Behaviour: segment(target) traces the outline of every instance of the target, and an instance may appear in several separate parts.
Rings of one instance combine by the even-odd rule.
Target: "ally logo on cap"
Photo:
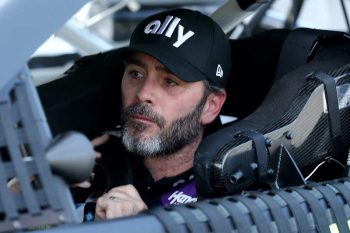
[[[177,48],[179,47],[186,41],[195,34],[192,30],[187,31],[184,35],[184,27],[180,24],[178,23],[182,20],[180,18],[169,15],[168,15],[163,23],[159,20],[155,20],[151,22],[145,27],[144,32],[146,34],[150,34],[148,33],[154,34],[163,35],[164,31],[166,37],[171,38],[176,28],[178,28],[177,39],[175,43],[173,43],[173,46]]]

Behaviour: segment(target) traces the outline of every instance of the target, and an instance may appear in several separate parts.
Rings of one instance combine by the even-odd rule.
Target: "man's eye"
[[[169,78],[166,78],[165,81],[168,86],[173,86],[171,87],[176,86],[179,84],[173,80]]]
[[[138,78],[142,77],[142,74],[139,72],[135,70],[130,71],[128,72],[130,76],[134,78]]]

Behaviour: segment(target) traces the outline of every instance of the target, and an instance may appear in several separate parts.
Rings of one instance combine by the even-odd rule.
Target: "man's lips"
[[[134,120],[149,124],[154,123],[155,123],[152,119],[145,116],[139,115],[138,115],[131,116],[131,119]]]

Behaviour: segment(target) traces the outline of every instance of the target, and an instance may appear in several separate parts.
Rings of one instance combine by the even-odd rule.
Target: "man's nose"
[[[137,93],[137,98],[140,102],[145,103],[151,104],[154,102],[156,93],[157,90],[155,89],[157,88],[156,81],[152,79],[147,77],[147,79],[146,77],[142,83],[141,83]]]

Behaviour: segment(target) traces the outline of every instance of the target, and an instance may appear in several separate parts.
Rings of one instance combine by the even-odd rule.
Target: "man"
[[[225,34],[213,20],[197,11],[182,9],[177,9],[164,12],[148,17],[139,24],[133,33],[128,47],[117,50],[113,53],[113,57],[117,57],[125,61],[125,70],[123,75],[121,88],[122,98],[122,133],[121,140],[127,151],[126,155],[127,165],[130,169],[130,180],[129,184],[114,187],[98,199],[96,205],[96,218],[101,219],[112,218],[133,215],[141,212],[155,205],[180,204],[196,201],[198,197],[196,192],[192,170],[195,152],[203,137],[205,126],[213,122],[217,117],[226,98],[224,87],[230,73],[231,64],[230,55],[230,46]],[[101,146],[109,140],[109,136],[105,135],[93,140],[94,146]]]

